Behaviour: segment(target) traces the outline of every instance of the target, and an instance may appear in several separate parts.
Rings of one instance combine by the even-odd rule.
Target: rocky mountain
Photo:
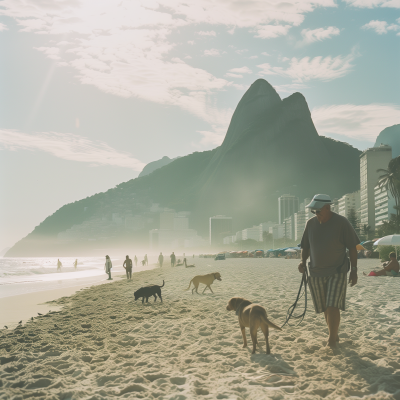
[[[233,115],[225,138],[222,144],[214,150],[194,153],[177,159],[147,175],[122,183],[115,188],[65,206],[41,223],[34,231],[8,251],[7,256],[47,255],[58,254],[66,249],[68,241],[60,242],[60,235],[69,239],[69,248],[110,247],[122,240],[146,244],[148,240],[148,230],[159,226],[155,204],[180,211],[191,211],[190,226],[202,235],[207,236],[209,217],[218,214],[233,216],[234,229],[238,230],[264,221],[277,219],[278,197],[286,193],[298,196],[300,200],[311,197],[317,193],[328,193],[334,198],[358,190],[360,181],[359,160],[360,151],[347,144],[317,135],[305,97],[298,92],[282,100],[272,86],[265,80],[259,79],[252,84],[240,101]],[[127,232],[121,220],[134,216],[138,230],[133,233]],[[120,224],[117,230],[117,224],[104,226],[112,218]],[[83,231],[92,233],[83,240]]]
[[[400,156],[400,123],[392,126],[388,127],[381,131],[376,140],[374,147],[378,147],[382,144],[390,145],[392,148],[392,157],[394,158]]]
[[[139,177],[141,177],[149,174],[159,168],[163,167],[173,161],[173,160],[166,156],[165,155],[162,159],[151,162],[146,165],[143,169],[138,176]]]

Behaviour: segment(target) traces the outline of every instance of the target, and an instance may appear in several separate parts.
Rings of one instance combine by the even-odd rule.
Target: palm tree
[[[400,194],[400,155],[390,161],[387,169],[378,169],[377,172],[379,173],[383,173],[378,179],[378,184],[380,188],[384,187],[387,190],[389,190],[394,199],[396,204],[396,208],[397,216],[399,216]]]

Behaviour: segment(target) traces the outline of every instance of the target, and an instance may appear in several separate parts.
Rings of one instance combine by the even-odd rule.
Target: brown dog
[[[283,330],[268,320],[266,311],[261,305],[253,304],[249,301],[243,298],[234,297],[230,299],[226,308],[229,311],[234,310],[238,316],[238,319],[244,343],[243,348],[247,347],[247,341],[245,331],[245,327],[249,327],[253,345],[252,355],[255,353],[257,341],[257,331],[260,326],[264,334],[266,342],[266,353],[270,355],[270,349],[268,337],[269,335],[269,327],[281,330]]]
[[[195,289],[197,294],[198,292],[198,287],[200,283],[202,283],[206,285],[206,286],[202,293],[206,290],[207,286],[209,288],[212,293],[214,293],[213,292],[210,285],[214,282],[215,279],[222,281],[220,273],[216,272],[217,273],[211,273],[206,275],[202,275],[196,276],[191,280],[187,289],[184,290],[189,290],[192,281],[194,286],[192,290],[192,295]]]

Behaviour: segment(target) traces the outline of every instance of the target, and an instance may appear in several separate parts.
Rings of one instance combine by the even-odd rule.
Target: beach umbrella
[[[356,247],[357,250],[367,250],[360,244],[359,243]]]
[[[374,244],[375,245],[385,245],[400,246],[400,235],[389,235],[375,241]]]
[[[295,253],[298,251],[292,248],[288,248],[290,249],[285,250],[285,252],[291,252],[291,253],[295,252]]]
[[[390,245],[395,246],[396,256],[397,259],[397,246],[400,246],[400,235],[389,235],[375,241],[374,245]]]

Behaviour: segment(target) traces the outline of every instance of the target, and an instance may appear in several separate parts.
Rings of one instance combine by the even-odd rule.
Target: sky
[[[384,128],[400,123],[400,0],[270,0],[158,0],[3,0],[0,5],[0,250],[11,246],[63,205],[109,189],[120,183],[136,177],[147,163],[167,156],[171,158],[214,148],[222,142],[237,103],[251,84],[258,78],[266,79],[283,98],[299,91],[305,96],[319,134],[349,143],[362,150],[373,145],[377,136]]]

